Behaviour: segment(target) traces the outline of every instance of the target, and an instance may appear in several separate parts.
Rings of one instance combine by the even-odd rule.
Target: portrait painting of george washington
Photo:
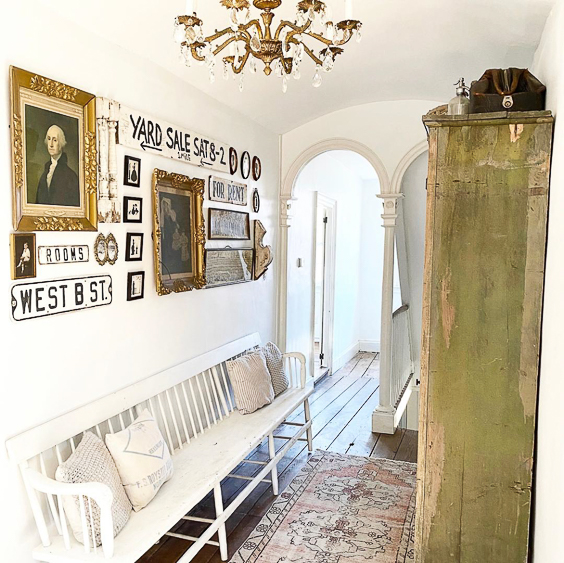
[[[76,118],[60,114],[34,106],[26,105],[26,164],[27,186],[27,200],[28,204],[49,205],[72,207],[80,207],[81,203],[79,176],[79,124]]]
[[[78,89],[11,66],[12,114],[11,120],[13,173],[13,222],[15,231],[28,231],[55,230],[61,231],[97,230],[97,162],[96,97]]]

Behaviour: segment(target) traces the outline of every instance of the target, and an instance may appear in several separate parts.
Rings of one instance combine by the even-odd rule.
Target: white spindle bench
[[[90,562],[110,557],[113,563],[134,563],[182,519],[210,524],[199,538],[170,534],[194,542],[179,561],[190,562],[205,544],[219,545],[222,560],[228,559],[225,521],[270,472],[274,494],[278,494],[277,463],[298,440],[307,441],[309,450],[313,449],[309,398],[313,390],[313,383],[306,384],[305,357],[298,353],[284,354],[285,364],[291,387],[266,407],[250,415],[243,416],[236,410],[227,376],[226,361],[242,354],[260,344],[260,336],[255,333],[174,367],[29,430],[7,441],[6,445],[10,459],[20,467],[42,544],[32,552],[35,560],[55,563]],[[64,484],[54,480],[55,468],[74,451],[84,432],[90,430],[102,438],[129,425],[144,408],[148,408],[156,419],[173,455],[174,475],[161,489],[153,501],[140,512],[132,513],[129,522],[117,537],[113,539],[111,510],[112,494],[107,486],[99,483],[81,484]],[[102,546],[98,549],[91,540],[84,546],[74,539],[63,510],[63,495],[79,496],[83,531],[87,531],[88,506],[92,498],[100,505]],[[223,505],[221,483],[266,438],[269,446],[269,461],[259,462],[262,468],[228,506]],[[285,446],[276,452],[273,432],[298,408],[304,405],[305,423],[292,425],[298,427],[295,436],[285,438]],[[216,519],[191,518],[187,515],[210,491],[214,492]],[[216,532],[220,542],[210,540]]]

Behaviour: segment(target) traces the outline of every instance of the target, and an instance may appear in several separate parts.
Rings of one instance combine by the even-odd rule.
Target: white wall
[[[390,180],[403,157],[415,146],[426,139],[426,134],[421,117],[430,110],[447,101],[403,100],[405,101],[376,102],[352,107],[329,114],[314,120],[283,135],[282,158],[282,178],[285,179],[291,166],[305,150],[320,142],[337,138],[342,138],[362,143],[374,153],[382,161]]]
[[[409,286],[412,329],[412,343],[414,352],[416,377],[419,376],[421,345],[422,311],[423,281],[426,213],[426,182],[428,167],[428,153],[426,152],[418,157],[410,166],[404,176],[402,183],[402,191],[405,197],[400,201],[399,212],[404,224],[404,232],[398,231],[399,236],[405,236],[407,275]]]
[[[563,411],[564,397],[562,347],[564,308],[564,263],[562,256],[564,233],[564,162],[561,155],[564,150],[564,39],[562,31],[564,27],[564,2],[560,1],[548,21],[534,64],[533,73],[548,86],[548,108],[558,115],[555,127],[554,148],[552,167],[545,291],[545,300],[542,341],[539,408],[538,419],[538,445],[536,483],[534,545],[534,563],[558,563],[562,560],[561,535],[564,528],[564,484],[562,473],[564,464]]]
[[[3,243],[0,247],[0,261],[4,273],[0,278],[0,293],[4,303],[0,320],[2,340],[2,392],[4,399],[0,413],[0,443],[24,430],[71,409],[253,331],[259,331],[264,341],[275,338],[275,267],[260,282],[157,298],[154,288],[151,229],[150,175],[154,167],[201,177],[207,176],[207,172],[167,159],[142,154],[142,189],[122,190],[126,194],[144,197],[145,256],[142,264],[124,262],[126,232],[139,230],[125,225],[101,226],[103,233],[114,232],[120,246],[120,260],[115,266],[101,268],[93,259],[86,265],[39,267],[38,280],[87,274],[112,274],[114,303],[108,307],[17,323],[10,319],[10,280],[9,235],[11,228],[11,159],[10,155],[8,65],[12,64],[105,97],[116,99],[127,105],[226,142],[261,157],[264,174],[258,185],[262,200],[260,218],[268,231],[266,242],[275,248],[278,219],[278,137],[227,109],[166,72],[94,36],[54,15],[43,3],[31,0],[12,4],[2,20],[1,66],[4,86],[0,90],[0,169],[2,176],[0,216]],[[18,563],[31,563],[30,549],[39,543],[17,470],[0,454],[0,480],[3,484],[0,512],[2,560]],[[93,244],[96,233],[37,233],[37,244]],[[126,272],[140,269],[147,271],[145,300],[126,303]],[[96,7],[85,4],[85,14]]]
[[[366,238],[364,205],[372,200],[381,206],[376,198],[379,188],[378,181],[365,182],[350,168],[337,160],[328,152],[314,159],[304,168],[297,181],[295,195],[297,199],[292,205],[293,221],[289,231],[288,276],[288,348],[297,349],[308,352],[308,360],[311,360],[311,319],[314,295],[312,280],[314,265],[313,235],[315,211],[315,191],[337,201],[336,266],[335,291],[333,369],[339,369],[358,349],[361,335],[375,342],[379,342],[380,322],[379,306],[381,290],[383,230],[380,226],[373,238]],[[376,279],[376,290],[369,296],[363,290]],[[378,315],[370,322],[365,319],[373,309]],[[302,259],[303,267],[297,268],[298,258]]]
[[[361,309],[360,313],[359,336],[359,346],[361,351],[380,352],[381,311],[382,303],[382,291],[384,231],[381,218],[382,210],[382,201],[375,196],[380,192],[379,180],[364,181],[362,194],[361,221],[362,260],[359,272]]]

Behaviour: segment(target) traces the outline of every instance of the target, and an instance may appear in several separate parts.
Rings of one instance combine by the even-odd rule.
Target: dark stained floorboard
[[[376,434],[371,431],[372,413],[378,405],[379,369],[378,353],[359,353],[335,374],[318,382],[315,392],[310,401],[313,421],[314,447],[340,453],[417,462],[417,432],[399,428],[393,436]],[[263,482],[245,500],[226,524],[230,557],[239,548],[262,518],[275,498],[269,485]],[[176,563],[190,546],[190,542],[166,536],[140,559],[138,563]],[[302,442],[297,442],[278,464],[280,492],[284,490],[308,460],[307,446]],[[249,483],[236,479],[226,479],[222,484],[223,502],[227,504]],[[194,516],[213,518],[215,514],[213,496],[209,493],[190,514]],[[219,548],[207,545],[203,548],[193,561],[197,563],[221,563]],[[181,520],[172,530],[178,533],[194,536],[201,534],[206,525]],[[261,466],[243,463],[233,472],[240,475],[253,476],[260,472]],[[268,460],[268,448],[266,441],[247,458],[258,461]],[[276,433],[280,435],[292,435],[297,431],[294,426],[284,425]],[[304,421],[303,409],[299,409],[287,420],[294,421]],[[277,450],[284,446],[285,440],[275,439]]]

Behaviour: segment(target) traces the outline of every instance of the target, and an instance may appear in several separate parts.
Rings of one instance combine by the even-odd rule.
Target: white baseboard
[[[340,369],[349,361],[359,352],[359,342],[351,346],[346,352],[334,360],[333,365],[333,374]]]
[[[361,340],[359,343],[359,351],[362,352],[380,352],[380,343],[379,341],[369,340]]]

